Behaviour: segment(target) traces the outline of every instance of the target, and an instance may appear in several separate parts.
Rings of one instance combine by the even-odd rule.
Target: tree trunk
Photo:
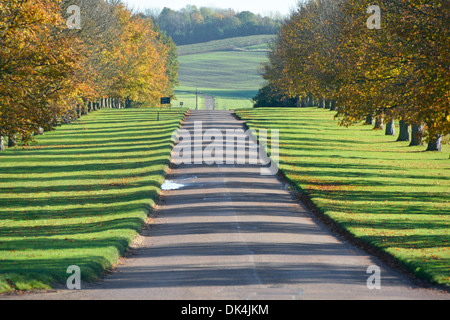
[[[312,95],[310,94],[308,94],[308,100],[307,105],[308,107],[312,107],[314,106],[313,99]]]
[[[0,151],[4,151],[6,149],[4,136],[0,136]]]
[[[425,151],[442,151],[442,135],[437,135],[431,139],[428,144],[427,150]]]
[[[383,130],[384,126],[383,120],[383,116],[382,115],[378,115],[376,118],[375,125],[373,129],[374,130]]]
[[[394,136],[395,134],[395,120],[393,119],[389,121],[386,124],[386,128],[385,135],[389,135]]]
[[[373,125],[375,124],[373,116],[373,114],[369,114],[366,118],[365,126],[366,125]]]
[[[16,135],[9,135],[8,138],[8,148],[14,147],[17,146],[17,142],[16,139],[17,139]]]
[[[424,145],[423,136],[424,125],[420,124],[421,125],[413,124],[412,127],[411,137],[411,141],[410,146],[420,146]]]
[[[302,106],[303,108],[307,108],[308,106],[308,101],[307,97],[303,97],[302,100]]]
[[[330,106],[330,111],[334,111],[337,110],[336,105],[337,105],[337,101],[336,100],[332,100]]]
[[[411,140],[410,135],[411,137],[410,131],[410,127],[404,120],[400,120],[400,129],[399,136],[397,140],[398,141],[409,141]]]

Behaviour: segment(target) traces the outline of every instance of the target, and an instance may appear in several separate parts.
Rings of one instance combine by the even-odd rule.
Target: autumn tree
[[[441,137],[450,131],[449,101],[449,28],[449,1],[383,0],[378,1],[382,22],[380,29],[369,28],[367,22],[371,12],[366,10],[373,4],[368,0],[312,0],[302,4],[282,26],[269,57],[269,62],[263,67],[265,80],[289,97],[297,96],[307,101],[306,105],[311,106],[311,101],[321,101],[318,106],[327,107],[333,104],[341,125],[348,126],[369,119],[376,119],[374,129],[386,128],[386,134],[393,135],[394,120],[401,123],[398,141],[413,140],[410,145],[420,144],[423,138],[429,142],[428,150],[439,150]],[[410,128],[414,128],[415,140],[411,137]]]
[[[369,7],[370,1],[345,1],[346,13],[352,22],[344,26],[342,49],[352,62],[344,73],[344,78],[348,79],[348,86],[343,92],[343,104],[347,107],[342,109],[339,115],[346,123],[351,116],[359,118],[372,111],[379,116],[392,118],[400,120],[400,129],[398,141],[410,141],[410,125],[421,126],[426,125],[427,139],[430,143],[428,150],[440,150],[439,144],[433,149],[433,141],[449,133],[450,126],[449,107],[449,91],[450,79],[448,69],[449,65],[449,1],[421,1],[411,0],[379,1],[382,15],[383,27],[379,30],[370,30],[364,26],[364,17],[360,13],[365,7]],[[361,101],[354,103],[355,96],[367,97],[368,101]],[[356,90],[356,95],[350,92]]]
[[[131,99],[137,101],[150,101],[155,102],[163,95],[167,92],[169,82],[166,72],[166,60],[168,53],[168,48],[162,42],[158,41],[158,37],[152,26],[151,20],[146,20],[138,16],[133,16],[130,11],[122,10],[120,13],[120,26],[122,31],[118,39],[120,45],[116,47],[113,55],[116,62],[114,68],[115,72],[114,79],[110,89],[113,96],[122,99]]]
[[[50,119],[64,114],[69,105],[68,101],[73,97],[74,85],[73,81],[79,58],[79,54],[73,49],[77,44],[64,35],[65,21],[60,14],[59,1],[41,0],[32,0],[26,1],[12,0],[0,2],[0,136],[8,136],[10,146],[21,136],[24,142],[29,141],[34,133],[38,132],[40,128],[48,125]]]
[[[68,122],[90,111],[103,107],[123,107],[125,103],[133,100],[139,102],[156,102],[162,95],[173,94],[177,74],[176,52],[173,43],[156,29],[151,19],[146,19],[134,14],[119,0],[60,0],[56,1],[42,0],[13,0],[0,2],[0,149],[4,150],[5,136],[9,137],[8,146],[14,146],[19,140],[26,144],[33,139],[33,135],[52,129],[61,122]],[[80,10],[80,28],[69,28],[67,21],[72,12],[67,9],[75,7]]]

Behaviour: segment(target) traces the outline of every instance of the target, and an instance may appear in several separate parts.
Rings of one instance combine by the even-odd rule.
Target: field
[[[192,54],[197,54],[206,52],[221,51],[228,51],[238,49],[257,49],[262,50],[267,49],[266,43],[271,41],[274,39],[274,35],[256,35],[254,36],[239,37],[226,39],[188,45],[178,46],[178,52],[179,56],[187,55]]]
[[[178,100],[174,105],[178,105],[180,101],[189,101],[189,106],[195,97],[196,87],[204,94],[214,96],[219,109],[246,108],[253,106],[251,99],[255,96],[263,81],[258,71],[260,63],[265,62],[267,43],[275,36],[252,36],[220,40],[202,44],[197,44],[179,47],[179,56],[180,67],[179,76],[180,86],[175,90]]]
[[[386,136],[381,131],[372,131],[372,127],[361,125],[349,128],[339,127],[333,117],[333,113],[323,109],[310,108],[290,109],[265,108],[257,109],[237,110],[238,115],[246,121],[251,128],[271,128],[280,130],[280,168],[287,178],[298,191],[306,194],[325,215],[331,218],[351,234],[399,260],[405,267],[420,277],[441,285],[450,285],[450,224],[449,220],[450,208],[450,147],[445,145],[442,152],[424,152],[425,146],[409,147],[407,142],[395,142],[396,137]]]
[[[104,109],[83,117],[73,125],[65,125],[38,138],[38,144],[24,148],[12,148],[0,154],[0,293],[14,290],[49,289],[56,283],[63,283],[68,276],[65,272],[70,265],[80,266],[83,280],[93,280],[114,265],[140,231],[158,195],[169,163],[172,146],[171,135],[179,126],[185,111],[181,109],[163,112],[160,123],[156,121],[156,111],[147,109]]]

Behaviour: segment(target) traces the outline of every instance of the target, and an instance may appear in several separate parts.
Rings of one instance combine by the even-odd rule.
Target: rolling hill
[[[179,100],[174,103],[184,102],[184,106],[193,109],[195,108],[195,95],[196,87],[202,94],[214,96],[216,103],[216,109],[223,109],[252,107],[251,98],[255,96],[263,81],[258,71],[259,65],[265,61],[268,49],[267,44],[274,39],[275,35],[240,37],[178,47],[180,67],[179,76],[180,85],[175,92]]]

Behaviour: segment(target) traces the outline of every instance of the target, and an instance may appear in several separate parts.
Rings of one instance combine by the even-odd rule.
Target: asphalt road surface
[[[142,233],[143,243],[113,272],[96,284],[83,284],[81,291],[65,290],[43,294],[26,295],[20,299],[113,299],[230,300],[355,299],[448,299],[448,294],[435,290],[426,290],[414,286],[407,277],[386,267],[382,262],[341,240],[316,221],[304,206],[295,199],[286,186],[277,176],[262,176],[259,164],[203,164],[176,164],[167,178],[168,185],[179,189],[164,191],[161,204],[154,213],[154,224]],[[243,123],[235,119],[230,111],[193,111],[183,127],[194,135],[194,123],[202,120],[203,130],[212,129],[243,129]],[[380,270],[381,289],[370,289],[366,283],[371,274],[366,273],[370,266],[378,266]],[[204,146],[212,143],[203,141]]]
[[[205,95],[204,94],[205,106],[205,110],[210,110],[210,111],[215,109],[215,100],[213,96]]]

